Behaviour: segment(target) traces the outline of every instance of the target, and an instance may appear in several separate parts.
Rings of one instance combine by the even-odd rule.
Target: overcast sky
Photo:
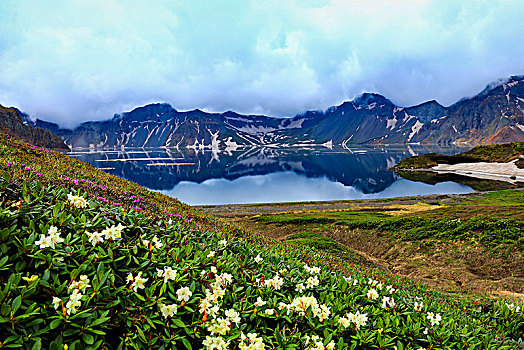
[[[108,119],[114,114],[151,102],[167,102],[180,111],[197,108],[209,111],[232,110],[243,113],[260,113],[276,116],[291,116],[309,110],[323,109],[353,98],[364,91],[381,93],[399,105],[414,105],[433,98],[446,106],[463,97],[476,94],[489,82],[500,77],[524,73],[524,1],[520,0],[331,0],[240,0],[236,1],[214,0],[143,1],[119,0],[0,0],[0,104],[17,107],[34,116],[72,126],[86,120]]]

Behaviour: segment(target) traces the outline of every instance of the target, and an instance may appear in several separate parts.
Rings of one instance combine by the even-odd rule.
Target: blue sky
[[[324,109],[355,97],[364,91],[381,93],[399,105],[413,105],[433,98],[446,106],[463,97],[477,94],[489,81],[515,74],[524,74],[524,1],[520,0],[427,0],[296,0],[193,1],[73,0],[1,0],[0,5],[0,104],[18,107],[34,116],[72,126],[86,120],[108,119],[114,114],[151,102],[167,102],[180,110],[198,108],[210,111],[232,110],[243,113],[260,113],[276,116],[290,116],[309,110]]]

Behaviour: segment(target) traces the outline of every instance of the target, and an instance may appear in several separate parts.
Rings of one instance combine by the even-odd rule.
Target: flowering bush
[[[86,181],[56,182],[49,178],[48,170],[36,181],[19,167],[24,161],[11,155],[9,169],[0,182],[0,348],[53,349],[114,349],[123,348],[146,349],[394,349],[511,349],[516,347],[524,329],[523,305],[517,301],[488,301],[480,305],[425,291],[422,286],[404,279],[359,270],[308,247],[293,247],[233,229],[195,213],[189,214],[199,225],[182,216],[169,215],[171,210],[180,209],[175,202],[139,189],[143,210],[132,209],[137,194],[126,203],[123,199],[131,197],[126,183],[110,192],[94,181],[83,187]],[[53,156],[65,163],[61,156],[46,151],[40,163],[23,163],[32,168],[44,169],[47,157]]]
[[[74,348],[148,348],[262,349],[281,348],[310,349],[400,348],[411,349],[438,347],[467,348],[477,344],[479,348],[510,349],[524,322],[519,304],[497,303],[489,313],[466,318],[455,310],[444,309],[438,301],[418,299],[400,286],[392,286],[358,274],[348,275],[304,263],[298,256],[282,252],[279,246],[268,246],[263,253],[250,241],[225,233],[199,230],[181,220],[154,220],[142,214],[86,199],[85,194],[75,193],[76,197],[85,199],[87,207],[69,206],[69,190],[62,187],[44,190],[39,183],[25,183],[17,198],[3,199],[0,211],[0,253],[1,277],[5,284],[0,293],[0,334],[7,334],[2,346],[18,344],[25,347]],[[484,317],[497,318],[505,322],[489,328],[481,327]]]

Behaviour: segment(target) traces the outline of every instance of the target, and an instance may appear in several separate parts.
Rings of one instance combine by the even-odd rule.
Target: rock
[[[48,149],[66,152],[70,152],[70,149],[61,138],[51,132],[51,131],[30,125],[25,125],[17,110],[13,108],[7,108],[0,105],[0,131],[15,137],[23,141],[27,142],[36,146],[43,147]]]

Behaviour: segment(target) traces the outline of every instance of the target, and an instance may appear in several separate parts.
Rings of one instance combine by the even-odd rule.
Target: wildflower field
[[[64,155],[31,146],[0,133],[0,348],[45,349],[411,349],[517,349],[523,345],[524,317],[522,302],[499,299],[453,297],[429,290],[414,281],[381,271],[360,267],[341,257],[309,246],[278,242],[243,230],[197,211],[170,198],[109,175]]]

